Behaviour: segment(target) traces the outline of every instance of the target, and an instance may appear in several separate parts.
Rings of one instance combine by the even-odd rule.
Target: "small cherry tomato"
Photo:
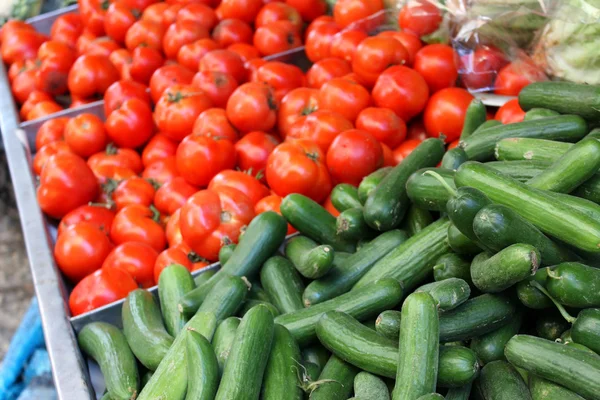
[[[338,0],[335,4],[333,11],[334,21],[343,28],[355,22],[360,21],[382,10],[384,6],[382,0]]]
[[[257,178],[250,173],[246,172],[231,170],[223,170],[212,178],[208,186],[209,190],[218,190],[223,187],[231,187],[236,189],[245,194],[251,202],[253,206],[261,199],[269,194],[269,189],[262,184]]]
[[[354,128],[353,124],[341,114],[327,110],[318,110],[307,116],[304,120],[299,122],[303,125],[297,129],[291,130],[286,140],[304,139],[313,141],[321,150],[325,155],[331,144],[337,136],[343,132]]]
[[[199,115],[194,123],[192,134],[196,135],[212,137],[216,139],[225,139],[229,140],[233,143],[237,141],[239,134],[235,127],[231,124],[227,118],[226,111],[222,108],[211,108],[206,110]]]
[[[161,186],[156,192],[154,198],[154,205],[160,212],[166,215],[171,215],[185,204],[188,198],[195,194],[198,190],[195,186],[191,185],[182,177],[176,177]]]
[[[96,55],[83,55],[76,60],[68,75],[68,85],[70,93],[77,96],[86,97],[91,97],[98,94],[102,95],[108,88],[111,84],[119,80],[119,72],[107,57]]]
[[[64,131],[64,137],[66,142],[72,151],[82,157],[87,158],[94,154],[103,150],[107,143],[108,138],[104,128],[104,124],[100,118],[94,114],[84,113],[78,115],[67,122]]]
[[[63,141],[55,141],[47,144],[41,147],[36,153],[33,159],[33,169],[36,175],[40,175],[45,165],[51,157],[57,154],[62,153],[67,153],[74,154],[68,145]]]
[[[178,176],[179,176],[179,170],[178,172],[176,161],[174,156],[170,156],[163,159],[159,159],[147,165],[142,173],[142,177],[156,182],[161,185],[166,183]]]
[[[204,38],[184,45],[178,50],[177,59],[178,63],[191,70],[194,71],[198,69],[200,60],[211,51],[222,48],[219,44],[213,40],[208,38]]]
[[[142,153],[142,160],[143,166],[147,166],[156,161],[165,159],[169,157],[174,157],[177,149],[178,144],[161,133],[154,135],[146,145]]]
[[[342,77],[352,72],[352,69],[349,63],[343,59],[332,57],[321,60],[313,64],[307,72],[306,75],[307,82],[309,87],[319,89],[327,82],[334,78]]]
[[[112,112],[108,117],[105,124],[106,132],[111,140],[119,147],[128,148],[136,148],[142,145],[148,141],[154,132],[154,126],[152,120],[152,112],[148,104],[144,101],[137,98],[131,98],[123,102],[120,108]]]
[[[238,85],[238,84],[234,77],[227,73],[216,71],[199,71],[193,78],[192,85],[202,90],[214,106],[222,108],[226,107],[227,101]]]
[[[442,20],[441,12],[434,3],[429,0],[410,0],[402,7],[398,16],[398,21],[399,25],[402,29],[413,33],[419,36],[430,34],[437,30]]]
[[[464,120],[467,109],[474,97],[467,91],[461,88],[447,88],[434,93],[429,100],[424,112],[423,117],[425,127],[429,136],[438,137],[444,134],[446,142],[450,142],[459,138],[464,124]]]
[[[407,126],[391,109],[383,108],[369,107],[361,111],[356,120],[356,128],[367,132],[371,134],[379,141],[385,144],[391,148],[396,148],[406,137]]]
[[[224,19],[218,23],[212,33],[212,37],[214,41],[224,48],[236,43],[244,43],[251,44],[253,39],[253,31],[251,26],[247,23],[238,19]]]
[[[422,111],[427,103],[429,92],[427,83],[419,73],[405,66],[393,66],[384,71],[379,77],[376,82],[372,92],[374,103],[379,107],[388,108],[394,111],[403,121],[407,122]]]
[[[265,56],[284,52],[302,46],[302,41],[296,27],[292,22],[285,20],[280,20],[270,23],[269,25],[260,27],[254,32],[253,43],[260,53]]]
[[[247,134],[235,143],[235,148],[238,166],[243,171],[250,171],[254,174],[263,174],[262,181],[266,181],[264,174],[269,156],[280,142],[272,135],[259,131],[255,131]]]
[[[543,72],[529,61],[516,60],[499,70],[494,87],[494,93],[501,95],[512,96],[517,96],[522,88],[533,82],[545,81],[547,79]]]
[[[162,251],[166,245],[166,237],[163,228],[159,223],[160,213],[152,207],[148,207],[140,205],[129,205],[118,211],[114,218],[110,233],[110,237],[113,242],[118,245],[131,241],[145,243],[149,245],[158,252]]]
[[[137,98],[150,104],[151,100],[146,86],[138,82],[121,80],[112,84],[106,91],[104,97],[104,110],[105,116],[109,116],[114,111],[120,108],[124,101],[133,98]]]
[[[420,49],[415,56],[414,65],[414,69],[424,78],[428,85],[431,94],[442,89],[455,86],[456,80],[458,76],[458,71],[454,61],[454,51],[451,46],[440,44],[431,44]]]
[[[200,187],[206,187],[212,178],[221,170],[234,168],[235,164],[235,150],[232,142],[228,140],[200,135],[189,135],[183,139],[177,150],[176,159],[177,169],[182,177],[190,184]],[[203,168],[198,168],[198,165],[203,165]]]
[[[119,182],[112,193],[112,199],[115,205],[117,211],[118,211],[129,205],[136,204],[148,207],[152,205],[156,191],[153,185],[145,179],[135,176]]]
[[[159,253],[152,247],[145,243],[131,241],[121,244],[115,247],[106,258],[102,265],[102,269],[118,269],[126,271],[143,288],[148,288],[154,286],[154,266]]]
[[[57,118],[51,119],[43,123],[38,130],[36,135],[35,146],[37,150],[41,149],[45,145],[50,143],[64,140],[64,131],[69,119],[68,117],[61,117]]]
[[[381,146],[375,137],[367,132],[356,129],[352,129],[341,133],[334,139],[327,153],[327,166],[333,180],[340,183],[348,183],[357,187],[363,178],[383,165],[383,152]]]
[[[269,131],[276,125],[277,109],[278,104],[273,89],[266,84],[256,83],[247,83],[238,87],[231,95],[227,103],[226,110],[228,119],[236,129],[242,132],[248,132],[256,130],[265,131]]]
[[[58,224],[57,237],[58,237],[69,228],[82,222],[88,224],[93,225],[107,236],[109,235],[115,213],[108,208],[102,206],[90,205],[82,205],[65,215],[61,220],[59,226]]]
[[[421,141],[414,139],[408,139],[401,144],[393,150],[393,155],[394,161],[396,165],[401,163],[416,147],[418,147]]]
[[[192,82],[194,75],[194,71],[177,64],[171,64],[158,68],[152,75],[149,84],[152,101],[156,104],[165,90],[174,85],[187,85]]]
[[[525,112],[521,108],[518,102],[518,99],[512,99],[499,108],[494,118],[504,124],[508,124],[518,122],[522,122],[525,116]]]
[[[340,114],[353,123],[356,119],[361,110],[367,107],[371,104],[371,96],[368,90],[361,85],[343,78],[334,78],[322,86],[319,93],[319,106],[321,110],[328,110],[336,112]]]

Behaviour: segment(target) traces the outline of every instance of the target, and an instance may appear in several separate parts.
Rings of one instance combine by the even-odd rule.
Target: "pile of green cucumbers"
[[[240,399],[293,400],[417,400],[436,399],[459,400],[600,400],[600,268],[600,131],[592,128],[600,122],[600,91],[597,87],[545,82],[530,85],[520,94],[520,106],[527,111],[525,121],[503,126],[485,119],[486,108],[476,100],[469,106],[460,145],[446,153],[443,141],[432,137],[422,142],[400,165],[376,171],[364,179],[358,188],[343,183],[334,188],[330,199],[340,214],[336,217],[307,197],[291,193],[281,203],[281,215],[269,211],[255,217],[236,244],[223,247],[219,256],[222,267],[193,277],[183,266],[171,265],[161,273],[157,300],[142,288],[130,293],[122,307],[122,329],[104,322],[91,322],[77,334],[81,350],[99,363],[107,385],[106,400],[236,400]],[[287,223],[300,233],[286,240]]]

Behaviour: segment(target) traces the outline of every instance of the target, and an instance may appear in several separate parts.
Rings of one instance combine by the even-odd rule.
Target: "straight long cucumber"
[[[216,393],[219,381],[219,369],[217,359],[209,341],[199,333],[191,329],[183,333],[186,337],[186,358],[188,382],[186,400],[212,400]]]
[[[438,179],[427,172],[432,171],[436,173],[443,179],[446,184],[455,190],[454,177],[454,173],[451,169],[439,168],[424,168],[417,171],[411,175],[406,184],[406,188],[407,194],[413,205],[426,210],[437,211],[445,211],[447,202],[451,195],[449,191],[442,185]]]
[[[332,355],[327,362],[321,373],[317,382],[315,382],[315,387],[310,394],[309,400],[346,400],[352,392],[354,379],[360,369],[342,360],[334,355]]]
[[[508,138],[499,141],[496,145],[495,152],[496,159],[503,161],[528,160],[546,162],[550,163],[555,161],[575,145],[568,143],[543,139],[525,138]]]
[[[226,360],[229,356],[231,348],[235,339],[235,335],[238,327],[241,321],[241,319],[237,317],[229,317],[221,322],[216,329],[212,343],[219,367],[220,374],[222,374]]]
[[[591,121],[598,121],[600,118],[600,90],[598,86],[565,82],[536,82],[526,86],[519,94],[519,103],[523,110],[529,110],[533,108],[547,108],[558,112],[562,114],[574,114],[579,115]]]
[[[265,262],[260,274],[262,284],[273,304],[283,313],[291,312],[303,308],[302,293],[299,288],[303,287],[303,283],[299,275],[290,262],[286,258],[279,256],[273,256]]]
[[[220,281],[216,283],[207,295],[204,301],[198,310],[200,312],[210,312],[215,314],[218,322],[235,314],[245,300],[249,289],[247,279],[236,276],[229,275],[223,277]]]
[[[584,400],[582,397],[570,390],[562,386],[548,380],[536,376],[530,373],[529,378],[529,389],[533,400]]]
[[[158,285],[161,310],[167,332],[174,337],[176,337],[187,321],[186,316],[181,311],[178,305],[181,298],[187,294],[194,290],[195,284],[191,275],[187,269],[181,265],[175,264],[165,268],[160,275]]]
[[[273,342],[266,368],[261,393],[261,399],[266,400],[278,400],[282,399],[297,400],[302,400],[303,396],[302,390],[298,384],[298,365],[301,357],[298,345],[293,337],[286,328],[278,324],[274,326]]]

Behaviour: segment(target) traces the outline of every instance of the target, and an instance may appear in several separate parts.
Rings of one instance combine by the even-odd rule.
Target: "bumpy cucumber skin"
[[[513,317],[509,323],[489,333],[476,337],[471,340],[470,347],[476,354],[483,365],[493,361],[504,360],[504,348],[509,339],[516,334],[517,334],[521,326],[522,318],[522,314],[519,313]]]
[[[439,282],[433,282],[422,286],[416,289],[415,292],[427,292],[433,297],[438,307],[441,312],[447,311],[452,309],[467,301],[470,295],[471,291],[468,283],[462,279],[456,278],[450,278]]]
[[[237,317],[229,317],[221,322],[216,329],[212,343],[219,367],[220,374],[222,374],[225,363],[228,357],[233,343],[235,339],[235,335],[238,327],[241,321],[241,319]]]
[[[600,309],[585,309],[580,312],[571,330],[571,334],[574,342],[585,346],[597,353],[600,354]]]
[[[544,339],[526,335],[517,335],[510,339],[505,348],[505,356],[510,363],[517,367],[522,368],[530,373],[551,381],[567,388],[589,400],[600,400],[600,357],[582,350]]]
[[[422,230],[433,222],[433,218],[431,214],[428,210],[421,209],[413,205],[409,209],[406,216],[404,222],[403,220],[402,228],[405,229],[409,236],[413,236]]]
[[[332,355],[323,369],[318,380],[323,382],[318,385],[316,389],[311,392],[309,398],[311,400],[346,400],[352,392],[354,379],[359,371],[359,369],[345,362],[334,355]]]
[[[174,339],[166,330],[164,326],[159,308],[150,292],[142,289],[138,289],[129,293],[122,307],[123,332],[132,351],[140,362],[147,368],[154,371],[166,354]]]
[[[235,250],[237,246],[237,244],[233,243],[232,244],[224,245],[219,251],[218,257],[220,265],[225,265]]]
[[[286,258],[279,256],[274,256],[266,261],[260,273],[261,282],[273,304],[283,313],[291,312],[303,308],[302,293],[298,288],[303,286],[302,280],[293,266]]]
[[[584,400],[583,398],[570,390],[562,386],[555,383],[531,374],[530,374],[528,379],[529,383],[529,389],[533,400]]]
[[[392,340],[396,340],[399,336],[401,316],[401,312],[396,310],[385,310],[377,317],[375,325],[375,330],[382,336]]]
[[[437,386],[441,387],[454,388],[461,387],[470,383],[478,376],[479,370],[479,364],[475,352],[466,347],[460,346],[440,346],[440,351]]]
[[[285,247],[285,254],[292,263],[298,272],[305,277],[311,279],[316,279],[326,274],[333,266],[333,262],[335,253],[330,245],[320,245],[308,237],[302,236],[297,236],[288,241]]]
[[[596,307],[600,307],[600,270],[580,263],[572,262],[560,264],[548,270],[548,276],[546,280],[546,287],[549,293],[560,303],[567,306],[581,308]]]
[[[187,321],[186,316],[181,311],[179,307],[179,302],[182,297],[193,290],[195,286],[194,280],[189,272],[185,267],[176,264],[166,267],[161,273],[159,278],[158,287],[161,310],[167,332],[174,337],[176,337]]]
[[[276,323],[274,327],[273,343],[266,367],[261,393],[261,399],[266,400],[278,400],[282,399],[297,400],[303,400],[303,395],[302,391],[298,384],[298,373],[300,358],[300,350],[295,340],[286,328]]]
[[[400,329],[398,367],[396,374],[396,382],[392,396],[394,400],[412,399],[435,391],[438,372],[439,348],[439,318],[435,302],[429,294],[421,292],[409,295],[403,303]]]
[[[354,379],[354,393],[357,398],[363,400],[390,400],[389,392],[386,383],[376,376],[364,371],[358,373]]]
[[[485,400],[532,400],[527,386],[519,374],[512,365],[504,361],[493,361],[482,368],[479,381],[479,388]]]
[[[434,211],[445,211],[447,203],[451,196],[450,192],[434,177],[427,172],[434,172],[443,178],[444,182],[455,189],[454,179],[454,171],[450,169],[440,168],[424,168],[417,171],[411,175],[406,184],[406,188],[407,194],[412,203],[412,205],[422,209]]]
[[[456,253],[462,255],[474,255],[479,253],[484,250],[476,243],[463,234],[454,224],[450,224],[447,231],[447,239],[449,247]]]
[[[188,330],[182,334],[186,335],[186,356],[188,383],[186,400],[212,400],[216,393],[219,381],[219,369],[217,359],[209,341],[203,336],[193,330]]]
[[[363,204],[365,203],[368,197],[371,192],[392,169],[392,167],[384,167],[370,174],[364,178],[359,185],[358,189],[358,193],[359,201]]]
[[[436,260],[433,272],[434,280],[437,282],[452,278],[456,278],[464,280],[469,283],[472,284],[470,276],[470,260],[469,260],[454,253],[449,253],[442,256]]]
[[[362,204],[359,200],[358,189],[354,186],[349,184],[341,183],[334,187],[331,193],[331,201],[333,205],[338,211],[342,212],[348,209],[358,207],[362,208]]]
[[[230,275],[223,277],[220,281],[216,283],[208,294],[198,310],[200,312],[211,312],[215,314],[218,322],[235,314],[245,300],[249,290],[248,283],[242,278]]]
[[[99,365],[105,380],[106,386],[111,398],[117,400],[134,400],[137,396],[140,384],[140,380],[136,360],[123,333],[116,326],[103,322],[90,322],[78,333],[78,343],[81,350],[96,361]]]

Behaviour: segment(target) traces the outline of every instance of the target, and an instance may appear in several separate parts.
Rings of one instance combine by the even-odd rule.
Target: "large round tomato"
[[[263,26],[267,26],[276,21],[283,20],[291,22],[296,28],[298,32],[301,32],[303,28],[303,20],[298,10],[291,6],[282,2],[274,2],[263,5],[255,20],[255,26],[258,28]]]
[[[59,236],[70,227],[82,222],[93,225],[107,236],[109,235],[115,213],[108,208],[102,206],[90,205],[83,205],[73,210],[63,217],[58,225],[57,236]]]
[[[318,91],[311,88],[298,88],[289,92],[282,100],[278,111],[277,124],[278,130],[280,135],[285,138],[291,127],[296,121],[305,119],[305,117],[318,109]]]
[[[302,46],[302,41],[296,27],[292,22],[285,20],[280,20],[271,23],[271,24],[257,28],[254,34],[253,43],[257,50],[264,56],[280,53]]]
[[[159,278],[162,271],[167,267],[174,264],[182,265],[191,272],[206,267],[209,263],[193,252],[187,252],[183,243],[174,247],[170,247],[159,254],[155,262],[154,269],[154,280],[158,285]]]
[[[62,141],[56,141],[43,146],[36,153],[33,159],[33,169],[36,175],[40,175],[44,167],[48,161],[51,157],[57,154],[63,153],[67,153],[74,154],[66,142]]]
[[[178,147],[176,155],[176,161],[177,169],[182,177],[190,184],[200,187],[206,187],[212,178],[220,171],[226,169],[231,169],[235,167],[235,152],[233,143],[229,140],[193,134],[185,137]],[[202,168],[197,167],[202,164]]]
[[[236,82],[241,83],[246,82],[248,74],[241,57],[236,53],[232,51],[219,49],[208,52],[205,56],[201,58],[198,69],[200,71],[219,71],[228,73],[235,78]]]
[[[220,19],[236,18],[249,23],[253,23],[263,5],[263,0],[222,0],[217,9],[217,14]]]
[[[156,192],[154,199],[154,205],[160,212],[166,215],[171,215],[186,203],[188,198],[195,194],[198,190],[195,186],[191,185],[182,177],[176,177],[161,186]]]
[[[340,114],[353,123],[356,119],[361,110],[367,107],[371,104],[371,97],[367,89],[358,83],[342,78],[334,78],[322,86],[319,93],[319,105],[320,109],[333,111]]]
[[[25,101],[22,105],[19,114],[23,120],[27,120],[27,117],[36,105],[40,103],[49,101],[53,101],[52,97],[45,93],[37,90],[35,90],[30,92]]]
[[[35,104],[31,110],[27,115],[25,119],[28,121],[39,119],[61,111],[63,111],[63,107],[54,101],[42,101],[42,102]]]
[[[409,58],[407,64],[408,66],[412,66],[414,62],[417,53],[422,47],[422,42],[418,36],[412,33],[405,31],[397,31],[387,30],[389,31],[384,31],[378,34],[378,36],[383,37],[391,37],[399,41],[405,48],[409,54]]]
[[[354,128],[353,124],[341,114],[327,110],[319,110],[308,115],[304,121],[300,121],[295,124],[302,124],[296,129],[292,129],[286,139],[307,139],[313,141],[321,150],[325,155],[333,141],[340,133]]]
[[[262,131],[269,131],[275,126],[277,114],[277,108],[278,104],[274,92],[272,88],[265,84],[259,83],[247,83],[238,87],[229,98],[226,109],[228,119],[236,129],[242,132],[248,132],[257,130]]]
[[[69,120],[65,127],[64,136],[66,142],[72,151],[82,157],[87,158],[96,153],[104,150],[108,138],[106,134],[102,120],[96,115],[87,113],[83,113]]]
[[[177,56],[177,62],[180,64],[193,71],[197,70],[201,59],[211,51],[216,50],[221,48],[221,46],[213,40],[208,38],[203,38],[184,45],[179,49]]]
[[[270,195],[265,197],[260,200],[255,206],[255,211],[256,215],[269,211],[273,211],[281,215],[280,206],[283,199],[279,196],[275,194]],[[295,228],[290,224],[288,223],[287,235],[293,234],[293,233],[297,232]]]
[[[402,29],[413,33],[419,36],[430,34],[437,30],[442,20],[441,12],[431,0],[409,0],[402,8],[398,16],[398,21],[399,25]]]
[[[403,121],[407,122],[422,111],[427,103],[429,92],[427,84],[421,75],[412,69],[402,66],[393,66],[384,71],[379,77],[376,82],[372,92],[373,100],[378,107],[388,108],[394,111]]]
[[[68,45],[63,43],[51,40],[46,42],[39,47],[38,54],[37,63],[40,63],[39,67],[36,71],[36,88],[51,95],[55,96],[63,94],[68,90],[67,85],[67,79],[69,71],[77,57],[75,50]]]
[[[37,54],[38,49],[48,38],[34,30],[24,29],[18,29],[9,34],[3,35],[3,39],[0,45],[0,51],[3,61],[7,64],[11,64],[18,61],[29,60],[35,59]]]
[[[330,54],[333,57],[344,60],[351,63],[358,47],[361,42],[369,36],[361,29],[347,29],[336,34],[331,41]]]
[[[154,186],[146,180],[140,177],[135,176],[124,180],[117,184],[116,188],[111,192],[113,201],[116,209],[118,211],[129,205],[136,204],[142,205],[148,207],[153,203],[155,192]]]
[[[189,69],[177,64],[168,64],[156,70],[151,76],[149,84],[152,101],[156,104],[165,90],[174,85],[187,85],[191,83],[195,74]]]
[[[58,266],[63,273],[73,282],[77,282],[101,267],[104,260],[111,251],[113,247],[107,235],[91,223],[84,222],[80,222],[63,231],[58,237],[54,249],[54,256]]]
[[[496,113],[495,119],[505,124],[506,124],[524,121],[525,113],[521,108],[518,102],[518,99],[512,99],[499,108]]]
[[[187,4],[177,12],[177,21],[182,20],[189,20],[194,22],[204,27],[210,31],[216,26],[218,22],[218,18],[215,12],[212,8],[205,4],[198,3],[196,2]]]
[[[320,24],[311,29],[311,26],[307,31],[307,35],[305,43],[305,52],[308,59],[314,63],[320,60],[331,56],[331,49],[333,38],[340,32],[341,28],[334,22],[325,22],[327,23]]]
[[[166,57],[173,60],[177,59],[177,54],[179,50],[183,45],[191,43],[199,39],[205,38],[209,38],[210,36],[208,29],[190,20],[180,20],[170,26],[165,33],[163,40],[163,51]]]
[[[151,49],[161,51],[163,39],[166,31],[166,27],[159,23],[145,20],[141,20],[134,23],[127,32],[125,40],[126,48],[131,51],[139,47],[146,47]]]
[[[252,81],[259,83],[265,83],[273,88],[276,100],[280,102],[285,95],[294,89],[305,86],[305,79],[303,71],[297,66],[277,61],[271,61],[258,68],[252,77]]]
[[[459,60],[460,64],[460,76],[462,81],[466,87],[473,90],[493,87],[494,80],[499,70],[508,63],[504,54],[498,48],[491,46],[478,46],[475,50],[460,56]]]
[[[147,166],[151,164],[155,161],[161,160],[170,157],[174,157],[177,149],[178,144],[169,139],[165,136],[161,134],[156,134],[149,141],[144,148],[141,159],[143,166]]]
[[[307,22],[311,22],[320,16],[322,16],[326,13],[327,9],[327,3],[323,0],[286,0],[285,3],[291,6],[299,12],[303,20]]]
[[[156,182],[161,185],[166,183],[178,176],[179,176],[179,173],[176,160],[174,156],[170,156],[165,158],[157,160],[147,165],[142,173],[142,177],[150,180]]]
[[[233,170],[223,170],[213,177],[208,186],[208,189],[219,191],[218,190],[223,187],[233,187],[246,195],[250,200],[253,206],[261,199],[269,194],[269,189],[266,187],[254,176],[251,173]]]
[[[35,146],[37,150],[41,149],[45,145],[53,142],[60,141],[64,140],[64,130],[70,118],[66,117],[59,117],[57,118],[49,119],[40,126],[36,135],[35,142]]]
[[[115,247],[106,258],[102,265],[102,269],[120,269],[128,272],[141,287],[146,288],[154,286],[154,265],[159,253],[152,247],[145,243],[131,241],[121,244]]]
[[[119,72],[111,62],[108,57],[97,55],[83,55],[77,59],[70,70],[68,77],[68,87],[71,94],[83,97],[91,97],[95,95],[102,95],[108,88],[113,83],[119,80]]]
[[[164,58],[159,50],[148,47],[136,47],[132,52],[132,61],[129,70],[132,79],[145,85],[149,84],[151,77],[155,70],[163,66],[164,62]]]
[[[382,0],[338,0],[335,4],[333,11],[334,21],[343,28],[355,22],[360,21],[382,10],[384,6]]]
[[[136,148],[147,142],[154,132],[154,125],[152,121],[152,112],[148,104],[144,101],[137,98],[132,98],[123,102],[120,108],[109,115],[105,123],[106,131],[110,139],[120,147],[127,148]]]
[[[212,33],[212,37],[214,41],[224,48],[236,43],[244,43],[251,44],[253,39],[253,31],[251,26],[247,23],[238,19],[224,19],[215,28]]]
[[[82,33],[84,28],[82,19],[80,15],[76,13],[68,13],[57,17],[51,27],[50,34],[51,39],[68,45],[74,48],[78,38]]]
[[[112,3],[108,8],[104,20],[104,28],[106,35],[120,43],[124,43],[127,31],[137,20],[141,15],[141,10],[137,9],[131,1],[120,0]]]
[[[392,110],[385,108],[370,107],[361,111],[356,120],[356,128],[367,132],[371,134],[380,142],[385,144],[391,148],[397,147],[406,137],[407,127],[403,120],[398,117]]]
[[[238,84],[234,77],[228,73],[216,71],[200,71],[195,76],[191,85],[201,89],[215,107],[224,108],[226,105],[229,98],[238,86]]]
[[[194,123],[192,134],[197,135],[213,137],[219,139],[226,139],[236,143],[239,135],[237,130],[233,126],[227,118],[226,111],[221,108],[211,108],[206,110],[200,114]]]
[[[335,57],[329,57],[321,60],[313,64],[307,72],[306,75],[307,82],[309,87],[319,89],[327,82],[334,78],[342,77],[352,72],[352,69],[349,63],[343,59]]]
[[[356,129],[353,129],[343,132],[334,139],[327,153],[327,166],[334,181],[340,183],[346,183],[357,186],[365,176],[378,169],[383,165],[383,152],[381,146],[375,137],[367,132]]]
[[[518,95],[522,88],[533,82],[543,81],[547,79],[543,72],[529,61],[525,61],[517,60],[507,65],[498,72],[494,87],[494,93],[501,95],[514,96]]]
[[[289,142],[285,142],[276,147],[267,160],[266,177],[270,188],[277,194],[282,197],[292,193],[300,193],[318,202],[323,201],[331,190],[331,179],[326,167],[324,154],[314,142],[307,140],[300,139]]]
[[[260,54],[258,50],[251,44],[247,43],[233,43],[227,47],[227,50],[231,51],[239,55],[242,60],[245,64],[252,60],[260,59]],[[245,66],[247,70],[252,70],[247,64]]]
[[[372,87],[381,73],[389,67],[395,65],[402,65],[407,63],[409,58],[409,54],[402,44],[397,40],[391,37],[373,36],[363,40],[358,47],[352,62],[352,69],[357,75],[360,81],[369,87]]]
[[[424,78],[428,85],[431,94],[445,88],[455,86],[455,84],[458,74],[454,59],[454,51],[451,46],[440,44],[431,44],[420,49],[416,54],[413,68]]]
[[[120,80],[120,81],[113,83],[107,90],[104,96],[104,108],[105,116],[109,116],[114,111],[120,108],[124,101],[133,98],[137,98],[150,104],[151,99],[146,86],[140,83],[133,81]]]
[[[37,92],[42,93],[46,93],[37,90],[37,78],[36,76],[39,69],[37,65],[31,61],[26,61],[24,67],[17,74],[14,78],[11,85],[12,94],[19,103],[25,103],[31,95]],[[51,98],[42,100],[30,105],[29,112],[34,105],[42,101],[49,101],[53,99]],[[21,111],[21,115],[28,115],[23,111]],[[47,93],[46,96],[50,97]]]
[[[96,0],[78,0],[79,10],[84,26],[97,36],[101,36],[105,34],[104,27],[104,21],[107,9],[112,1]]]
[[[264,181],[264,174],[269,156],[280,142],[272,135],[259,131],[255,131],[247,134],[237,142],[235,144],[235,148],[238,167],[243,171],[247,171],[253,174],[263,174],[262,180]]]
[[[459,138],[463,127],[466,111],[469,105],[474,98],[469,92],[461,88],[446,88],[434,93],[431,97],[425,109],[423,116],[425,127],[429,136],[439,137],[444,134],[446,142],[451,142]]]
[[[135,150],[124,148],[117,148],[110,143],[103,152],[96,153],[89,158],[87,162],[92,170],[102,165],[111,165],[117,167],[122,167],[130,169],[137,174],[141,173],[143,169],[142,161],[139,154]]]
[[[410,139],[405,141],[392,151],[394,162],[396,165],[401,163],[414,149],[420,145],[421,141],[414,139]]]
[[[166,236],[162,226],[159,224],[160,213],[155,209],[140,205],[129,205],[117,212],[113,221],[111,228],[110,237],[114,243],[118,245],[127,242],[138,242],[145,243],[149,245],[158,252],[163,250],[166,245]]]
[[[225,244],[237,243],[241,228],[250,223],[254,215],[253,205],[248,197],[238,190],[230,187],[223,187],[216,190],[203,190],[190,197],[181,209],[180,220],[180,227],[183,239],[195,253],[210,261],[217,261],[220,248]]]

